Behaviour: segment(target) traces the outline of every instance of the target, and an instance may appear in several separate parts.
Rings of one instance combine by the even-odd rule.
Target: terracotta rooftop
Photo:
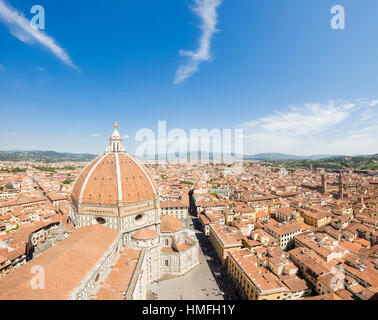
[[[257,220],[259,218],[268,217],[270,216],[269,213],[263,210],[260,210],[256,212],[256,216]]]
[[[229,253],[235,260],[240,269],[242,269],[253,284],[259,290],[262,295],[272,293],[285,292],[290,291],[279,278],[274,274],[267,269],[263,267],[258,265],[257,259],[253,255],[248,253],[244,248],[240,250],[233,251]]]
[[[157,232],[147,228],[144,228],[140,229],[133,234],[132,237],[137,240],[147,240],[155,238],[157,236]]]
[[[109,275],[102,285],[96,295],[96,300],[124,300],[125,296],[124,292],[126,292],[129,286],[137,264],[141,251],[130,247],[125,247]]]
[[[276,211],[281,214],[286,216],[287,215],[291,215],[295,210],[294,208],[290,207],[280,207],[282,208],[278,208]]]
[[[2,201],[1,205],[0,203],[0,208],[5,207],[9,207],[13,206],[24,205],[46,201],[46,198],[42,197],[33,197],[31,198],[23,198],[14,200],[6,201]]]
[[[303,300],[341,300],[343,299],[336,294],[334,293],[328,293],[326,294],[320,295],[308,297],[303,298]]]
[[[186,202],[182,200],[172,201],[174,200],[169,200],[167,201],[160,201],[160,207],[163,208],[176,208],[176,207],[180,208],[184,207],[185,208],[189,207],[189,204]]]
[[[286,224],[278,224],[274,225],[270,224],[265,226],[265,228],[269,229],[277,234],[281,236],[292,233],[297,232],[302,230],[301,226],[299,224],[295,223],[288,223]]]
[[[242,233],[238,229],[216,223],[212,224],[210,224],[210,228],[214,231],[218,238],[221,242],[223,246],[241,246],[241,241],[243,237]]]
[[[29,262],[15,270],[0,280],[0,300],[62,300],[67,299],[70,292],[77,287],[95,264],[118,236],[118,232],[101,225],[93,225],[75,230],[71,235]],[[33,266],[41,266],[44,268],[45,282],[45,288],[36,290],[31,288],[31,282],[35,274],[31,273]]]
[[[72,193],[73,199],[86,204],[97,204],[114,206],[118,205],[120,199],[124,205],[135,203],[153,199],[157,189],[154,180],[147,170],[141,164],[126,153],[118,153],[119,171],[118,177],[116,162],[116,154],[106,154],[95,159],[84,169],[75,182]]]
[[[183,229],[183,225],[179,219],[175,217],[168,215],[161,215],[160,218],[161,219],[160,230],[162,232],[168,232],[173,233]]]

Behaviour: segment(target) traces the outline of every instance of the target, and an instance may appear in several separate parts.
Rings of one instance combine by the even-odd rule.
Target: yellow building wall
[[[263,295],[260,294],[254,287],[252,283],[248,277],[244,274],[240,268],[234,261],[231,257],[227,257],[227,268],[228,272],[232,279],[234,283],[238,283],[237,284],[239,291],[244,299],[251,300],[279,300],[290,299],[292,292],[281,292]],[[286,297],[284,294],[286,293]]]

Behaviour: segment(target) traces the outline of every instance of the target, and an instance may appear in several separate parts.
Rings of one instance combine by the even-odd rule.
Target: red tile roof
[[[147,240],[155,238],[158,235],[156,231],[146,228],[142,228],[135,232],[132,236],[134,239],[141,240]]]
[[[94,225],[78,229],[67,238],[63,240],[37,257],[15,270],[0,280],[0,300],[17,300],[21,299],[32,300],[48,300],[55,299],[60,300],[67,299],[70,292],[77,287],[88,273],[118,236],[118,232],[101,225]],[[33,289],[31,284],[32,279],[37,275],[32,273],[34,266],[41,266],[44,268],[45,284],[45,289]]]
[[[169,215],[161,215],[160,220],[161,218],[160,231],[163,232],[168,232],[173,233],[183,229],[183,225],[179,219]]]
[[[104,158],[98,157],[85,168],[75,182],[72,193],[72,196],[77,202],[80,198],[80,194],[83,194],[82,202],[88,204],[117,205],[119,200],[118,190],[121,189],[122,199],[123,205],[135,203],[153,199],[157,189],[154,180],[148,172],[146,168],[136,160],[126,154],[118,153],[120,178],[121,186],[118,185],[118,180],[116,162],[116,156],[113,154],[107,154]]]

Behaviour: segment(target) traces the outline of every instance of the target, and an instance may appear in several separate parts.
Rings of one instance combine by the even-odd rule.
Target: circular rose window
[[[100,224],[105,224],[106,222],[107,221],[103,218],[101,217],[97,217],[99,218],[96,218],[97,223]]]

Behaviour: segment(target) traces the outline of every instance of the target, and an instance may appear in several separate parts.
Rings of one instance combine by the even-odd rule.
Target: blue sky
[[[133,137],[140,128],[150,128],[156,132],[159,119],[167,122],[167,129],[216,128],[245,128],[245,153],[280,152],[306,155],[322,153],[333,154],[370,154],[378,152],[378,0],[197,0],[197,11],[195,0],[170,0],[46,1],[0,0],[0,150],[46,150],[101,153],[105,149],[114,121],[118,121],[121,134],[129,136],[124,145],[132,152],[137,145]],[[34,16],[29,11],[37,3],[45,8],[45,30],[30,33],[15,14],[29,20]],[[345,7],[345,30],[332,30],[330,8],[337,4]]]

